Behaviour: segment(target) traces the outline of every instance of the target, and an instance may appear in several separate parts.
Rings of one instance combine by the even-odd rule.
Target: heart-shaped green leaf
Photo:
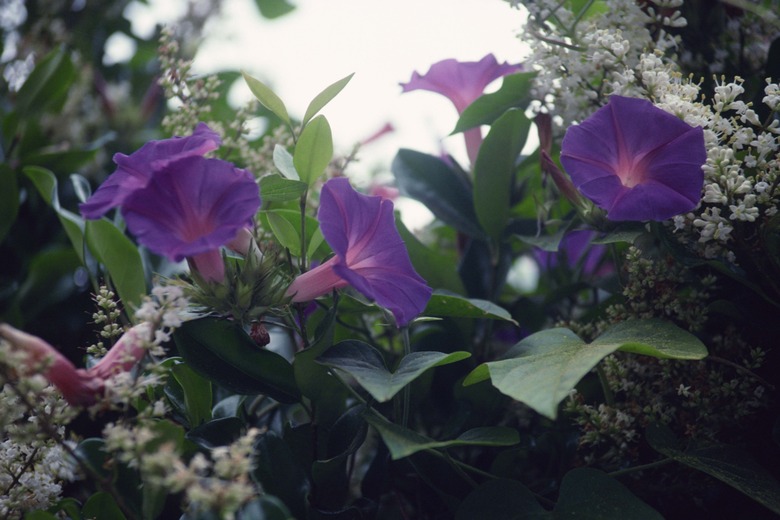
[[[508,321],[515,323],[508,311],[501,307],[487,300],[465,298],[461,296],[453,294],[441,292],[436,292],[431,297],[423,314],[428,316],[451,317],[482,319],[496,319]]]
[[[662,520],[663,518],[657,511],[638,498],[619,482],[601,471],[589,468],[578,468],[570,471],[565,475],[562,482],[558,501],[554,509],[553,518],[573,518],[589,520],[614,519],[649,520]]]
[[[317,359],[319,363],[344,372],[355,378],[355,380],[379,402],[388,401],[402,389],[430,368],[455,362],[466,358],[471,355],[466,352],[456,352],[449,354],[437,352],[414,352],[402,358],[396,370],[392,372],[387,369],[381,353],[368,344],[354,340],[347,340],[334,345]]]
[[[621,350],[662,358],[683,359],[701,359],[707,355],[706,348],[696,337],[670,323],[655,319],[645,320],[631,320],[617,324],[588,345],[569,329],[559,328],[542,331],[527,337],[511,349],[505,359],[480,365],[465,379],[464,384],[473,384],[490,377],[494,386],[503,393],[526,404],[541,414],[552,419],[556,418],[558,405],[590,370],[609,354]]]

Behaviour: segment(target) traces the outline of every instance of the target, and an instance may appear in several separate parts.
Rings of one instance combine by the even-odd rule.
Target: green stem
[[[410,408],[411,387],[408,383],[403,389],[402,427],[406,428],[408,427]],[[402,340],[404,349],[404,358],[411,353],[411,348],[409,334],[409,330],[406,326],[401,329]]]
[[[607,405],[612,406],[614,405],[614,396],[609,386],[609,382],[606,374],[603,368],[600,363],[596,365],[596,369],[600,383],[604,394],[604,398]]]

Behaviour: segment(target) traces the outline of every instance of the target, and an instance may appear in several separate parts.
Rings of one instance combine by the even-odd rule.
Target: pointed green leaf
[[[273,153],[273,158],[274,164],[286,178],[292,180],[300,180],[299,174],[295,169],[292,156],[282,144],[276,144]]]
[[[747,452],[740,447],[724,445],[708,445],[704,447],[693,447],[687,450],[680,449],[679,444],[672,431],[666,426],[655,424],[648,426],[646,434],[648,442],[653,449],[685,465],[708,474],[718,479],[760,503],[774,512],[780,515],[780,483]]]
[[[318,362],[337,370],[345,372],[350,375],[379,402],[384,402],[389,400],[428,369],[462,360],[470,356],[468,352],[456,352],[449,354],[437,352],[413,352],[402,358],[396,370],[391,373],[386,367],[381,353],[368,344],[354,340],[347,340],[334,345],[323,354],[317,358]]]
[[[463,284],[457,272],[457,260],[454,254],[447,254],[430,248],[423,244],[406,226],[400,216],[396,215],[395,222],[400,235],[404,242],[415,270],[427,283],[430,287],[447,290],[459,294],[466,293]]]
[[[174,340],[180,353],[187,363],[196,371],[229,390],[238,393],[247,395],[265,394],[281,402],[290,403],[297,402],[300,396],[290,363],[280,355],[258,346],[238,324],[227,320],[208,317],[185,322],[174,334]]]
[[[84,252],[84,230],[85,226],[84,221],[81,217],[65,209],[60,207],[57,191],[57,182],[56,178],[52,172],[43,168],[35,167],[30,166],[23,169],[24,174],[32,181],[43,198],[55,211],[76,253],[83,264],[85,263]]]
[[[304,183],[297,180],[287,179],[279,175],[271,174],[261,178],[259,184],[263,202],[283,202],[293,200],[298,200],[306,191],[308,186]]]
[[[338,95],[349,82],[354,75],[354,72],[328,86],[313,99],[308,106],[301,124],[304,126],[325,106],[337,95]]]
[[[463,297],[458,295],[437,291],[431,297],[423,314],[427,316],[450,317],[470,318],[479,319],[496,319],[508,321],[517,324],[505,309],[487,300],[473,299]]]
[[[23,84],[16,96],[16,108],[20,115],[29,117],[44,111],[57,108],[64,102],[67,92],[76,76],[76,69],[71,60],[68,52],[63,46],[50,52],[40,60]]]
[[[705,358],[708,354],[706,347],[696,336],[666,321],[655,319],[629,320],[613,326],[600,336],[591,344],[608,345],[616,345],[619,350],[666,359],[699,360]]]
[[[519,443],[520,439],[517,431],[512,428],[504,427],[484,427],[476,428],[466,431],[455,439],[447,441],[437,441],[391,422],[376,412],[369,410],[364,415],[365,420],[377,430],[388,449],[393,460],[397,460],[421,451],[462,446],[509,446]]]
[[[455,520],[470,520],[481,518],[496,520],[552,520],[552,514],[542,507],[529,489],[516,480],[502,479],[495,479],[484,482],[466,497],[460,505],[455,516]]]
[[[330,125],[324,116],[320,115],[314,118],[303,130],[297,142],[293,156],[293,162],[296,170],[300,176],[301,180],[311,186],[318,179],[330,162],[333,156],[333,143]]]
[[[279,209],[260,211],[259,217],[263,226],[267,229],[272,227],[272,225],[276,225],[280,234],[277,238],[281,242],[293,244],[293,236],[289,228],[291,226],[294,231],[297,242],[290,250],[300,255],[301,216],[299,210]],[[319,231],[319,222],[314,218],[306,215],[305,220],[305,228],[306,240],[309,245],[316,244],[322,245],[324,242],[315,237]],[[318,252],[310,247],[307,251],[307,257],[310,258]],[[287,222],[285,224],[275,217],[268,217],[273,214]],[[323,255],[327,252],[320,251]],[[320,249],[326,249],[323,247],[317,247]]]
[[[309,243],[307,247],[307,258],[310,259],[312,258],[324,241],[324,237],[322,233],[321,228],[317,226],[311,236]]]
[[[212,401],[212,386],[210,381],[197,373],[190,367],[184,363],[179,363],[172,366],[171,369],[173,376],[182,389],[187,416],[191,427],[195,427],[211,419]]]
[[[394,158],[391,168],[397,180],[399,188],[403,194],[421,202],[438,218],[446,224],[473,237],[483,237],[484,233],[477,222],[471,187],[467,178],[460,176],[438,157],[407,149],[401,149]]]
[[[138,307],[147,291],[143,263],[137,247],[128,237],[111,222],[106,219],[86,221],[85,236],[88,247],[97,260],[103,264],[111,279],[119,297],[127,309]]]
[[[508,222],[510,206],[510,199],[514,186],[514,176],[517,160],[525,144],[532,123],[521,110],[511,109],[496,120],[481,145],[474,169],[474,206],[478,220],[485,232],[498,243]]]
[[[285,123],[291,127],[291,121],[286,107],[281,99],[267,86],[259,80],[242,71],[244,79],[252,93],[261,104],[281,119]]]
[[[565,475],[562,482],[558,500],[554,509],[554,518],[574,518],[588,520],[617,519],[644,520],[663,520],[662,516],[654,509],[638,498],[619,482],[601,471],[589,468],[578,468],[570,471]]]
[[[273,211],[269,211],[265,212],[269,225],[277,240],[282,246],[290,250],[293,255],[300,256],[301,252],[301,239],[295,227],[284,217]]]
[[[254,0],[262,16],[270,20],[280,17],[287,14],[295,9],[295,5],[291,4],[286,0]]]
[[[464,380],[464,384],[473,384],[485,379],[486,366],[493,384],[501,392],[528,405],[539,413],[552,419],[556,418],[558,405],[590,370],[605,357],[615,351],[620,350],[663,358],[684,359],[700,359],[707,354],[703,345],[695,336],[667,322],[652,319],[648,320],[631,320],[617,324],[589,345],[585,343],[569,329],[559,328],[542,331],[529,336],[510,349],[505,359],[486,363],[477,368]]]
[[[123,520],[126,518],[117,504],[115,500],[110,494],[101,491],[94,494],[87,500],[82,510],[82,514],[84,518],[109,519]]]
[[[512,74],[503,77],[501,87],[494,93],[485,94],[478,98],[463,111],[452,134],[460,132],[483,125],[490,125],[500,117],[508,110],[515,108],[525,111],[531,100],[530,89],[532,85],[532,81],[537,74],[534,72],[521,72]]]

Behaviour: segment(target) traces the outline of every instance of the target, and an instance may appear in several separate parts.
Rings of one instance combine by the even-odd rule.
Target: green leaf
[[[588,520],[618,519],[643,520],[663,520],[662,516],[654,509],[638,498],[619,482],[601,471],[589,468],[578,468],[570,471],[565,475],[562,482],[558,500],[554,509],[554,518],[574,518]]]
[[[646,231],[643,225],[632,225],[622,225],[617,228],[616,229],[603,234],[591,240],[591,244],[601,244],[624,243],[633,244],[635,240],[646,232]]]
[[[301,239],[299,234],[295,227],[284,217],[274,211],[265,212],[270,228],[278,242],[284,247],[290,250],[293,255],[297,256],[301,256]]]
[[[324,116],[320,115],[312,119],[303,130],[296,144],[293,156],[293,163],[302,181],[312,186],[325,170],[333,156],[333,143],[330,125]]]
[[[551,520],[552,515],[540,505],[530,490],[518,481],[506,479],[497,479],[484,482],[466,497],[460,505],[455,516],[455,520],[470,520],[481,518],[496,520]]]
[[[427,283],[431,287],[438,289],[443,289],[460,294],[466,293],[463,284],[457,272],[457,260],[454,255],[450,255],[431,249],[418,240],[414,234],[410,232],[399,215],[396,215],[395,223],[400,235],[404,242],[415,270]]]
[[[277,238],[280,242],[285,241],[284,244],[293,243],[293,237],[289,227],[291,226],[295,233],[297,244],[291,247],[291,252],[295,252],[300,253],[301,215],[299,210],[279,209],[259,212],[259,216],[265,229],[272,228],[272,225],[276,225],[280,234]],[[311,245],[317,245],[318,249],[326,249],[318,247],[323,242],[316,236],[320,233],[318,221],[312,217],[306,216],[305,223],[306,240],[309,245],[307,252],[307,257],[311,258],[318,253],[326,254],[328,251],[319,251],[316,249],[312,249]],[[275,217],[268,218],[271,214],[282,218],[288,222],[286,224],[277,219],[271,222]]]
[[[16,294],[16,299],[26,320],[32,320],[49,305],[63,301],[75,291],[75,285],[73,279],[74,272],[82,264],[76,254],[67,246],[47,249],[35,255],[30,262],[27,276]]]
[[[137,246],[119,229],[111,222],[106,219],[86,221],[85,237],[88,247],[98,261],[104,265],[119,296],[126,308],[138,307],[147,291],[143,263]]]
[[[295,516],[300,519],[307,518],[306,511],[306,499],[310,486],[305,473],[288,445],[274,431],[269,431],[257,439],[253,455],[253,469],[251,474],[254,480],[262,485],[263,491],[268,495],[279,497]]]
[[[306,191],[308,187],[307,184],[297,180],[287,179],[279,175],[272,174],[267,175],[260,179],[260,191],[264,202],[283,202],[293,200],[298,200]]]
[[[32,511],[25,514],[24,520],[58,520],[57,516],[50,512],[42,510]]]
[[[456,352],[449,354],[437,352],[413,352],[403,357],[395,371],[391,372],[387,370],[381,353],[368,344],[354,340],[347,340],[334,345],[323,354],[317,358],[318,362],[354,377],[357,382],[379,402],[385,402],[389,400],[428,369],[462,360],[471,356],[466,352]]]
[[[19,197],[18,184],[15,171],[6,164],[0,164],[0,242],[2,242],[16,219],[19,207]]]
[[[76,69],[71,60],[68,52],[63,46],[50,52],[39,61],[18,92],[16,98],[16,108],[19,114],[26,117],[30,117],[51,109],[56,109],[64,102],[67,92],[76,76]]]
[[[780,483],[747,452],[739,447],[718,444],[692,448],[685,450],[680,449],[679,444],[673,433],[667,426],[653,424],[648,427],[646,434],[647,440],[651,447],[662,454],[690,467],[712,476],[743,493],[776,513],[780,515]]]
[[[81,217],[65,209],[60,207],[57,191],[57,182],[56,178],[52,172],[43,168],[29,166],[23,169],[24,174],[32,181],[43,198],[55,211],[72,245],[82,264],[85,264],[84,251],[84,230],[85,226],[84,221]]]
[[[493,385],[504,394],[526,404],[544,416],[555,420],[559,404],[589,371],[606,356],[619,349],[661,358],[686,359],[700,359],[707,355],[706,349],[696,337],[668,322],[653,320],[632,320],[618,324],[588,345],[569,329],[559,328],[538,332],[522,340],[507,353],[507,359],[486,363],[476,369],[464,380],[464,384],[472,384],[483,381],[489,373]]]
[[[187,365],[182,362],[171,367],[171,371],[175,379],[182,388],[188,421],[193,428],[211,419],[212,399],[212,386],[210,381],[194,371]]]
[[[511,109],[494,122],[480,148],[474,169],[474,206],[478,220],[485,232],[498,243],[509,219],[510,199],[514,186],[514,175],[516,162],[527,138],[531,123],[521,110]]]
[[[92,518],[102,520],[114,519],[119,520],[123,520],[126,518],[117,504],[114,498],[109,494],[105,492],[97,492],[90,497],[86,502],[82,510],[82,514],[84,518]]]
[[[401,149],[393,160],[391,169],[397,180],[399,188],[403,194],[421,202],[440,220],[456,229],[473,237],[481,237],[485,235],[478,223],[474,207],[472,189],[467,179],[460,176],[438,157],[407,149]]]
[[[107,479],[111,478],[111,471],[107,468],[108,454],[105,450],[105,441],[101,438],[87,438],[79,443],[75,450],[75,454],[78,458],[81,464],[87,465],[94,474],[98,475],[102,478]]]
[[[646,355],[664,359],[699,360],[705,358],[708,354],[706,347],[696,336],[666,321],[655,319],[631,320],[619,323],[609,329],[591,344],[608,345],[614,345],[621,351]]]
[[[289,126],[291,126],[291,121],[286,107],[281,99],[267,86],[259,80],[242,71],[244,79],[252,93],[260,103],[278,117]]]
[[[263,495],[258,498],[248,503],[237,513],[236,520],[292,520],[293,516],[281,500],[271,495]]]
[[[282,144],[276,144],[273,153],[273,158],[274,164],[285,177],[290,180],[300,180],[300,177],[293,164],[293,157]],[[261,192],[264,198],[266,193]]]
[[[301,124],[304,126],[325,106],[337,95],[338,95],[349,82],[354,75],[354,72],[328,86],[313,99],[308,106]]]
[[[231,391],[245,395],[266,394],[280,402],[291,403],[297,402],[300,396],[293,374],[292,366],[281,356],[271,351],[258,347],[239,325],[227,320],[208,317],[186,322],[174,332],[174,340],[181,355],[194,370]]]
[[[516,430],[506,427],[484,427],[468,430],[453,440],[445,441],[437,441],[392,423],[376,412],[369,410],[364,415],[365,420],[377,430],[388,449],[393,460],[404,458],[421,451],[462,446],[510,446],[520,442],[519,434]]]
[[[267,19],[274,19],[287,14],[295,9],[295,5],[291,4],[286,0],[254,0],[262,16]]]
[[[487,300],[473,299],[466,298],[458,295],[436,291],[431,297],[423,314],[427,316],[452,317],[482,319],[496,319],[508,321],[517,324],[505,309]]]
[[[201,447],[209,450],[221,446],[226,446],[234,442],[241,437],[246,427],[246,423],[241,419],[237,417],[226,417],[216,419],[206,422],[191,430],[186,434],[186,438]]]
[[[452,133],[458,133],[478,126],[491,124],[504,114],[508,110],[515,108],[523,110],[528,107],[531,100],[530,89],[532,85],[532,81],[537,74],[534,72],[521,72],[504,76],[502,80],[502,86],[494,93],[485,94],[478,98],[463,111]]]

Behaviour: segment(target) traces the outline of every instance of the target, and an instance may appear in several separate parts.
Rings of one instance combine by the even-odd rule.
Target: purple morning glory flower
[[[479,61],[475,62],[461,62],[454,59],[446,59],[433,64],[423,76],[414,71],[409,82],[400,84],[403,88],[402,92],[407,92],[415,90],[425,90],[439,93],[451,100],[460,115],[470,104],[483,94],[485,88],[495,80],[505,75],[524,70],[521,64],[512,65],[505,62],[500,64],[492,54],[488,54]],[[469,158],[474,165],[482,140],[480,128],[475,128],[464,132]]]
[[[549,271],[556,268],[563,259],[571,270],[576,269],[581,262],[582,273],[589,276],[603,276],[613,271],[612,263],[604,262],[604,257],[607,250],[606,246],[597,244],[590,244],[595,235],[595,231],[584,229],[568,231],[560,243],[557,252],[549,252],[535,247],[533,254],[542,269]]]
[[[607,218],[614,221],[660,221],[691,210],[699,203],[703,181],[702,166],[706,159],[703,131],[700,127],[692,127],[680,119],[654,106],[650,101],[613,95],[608,103],[580,124],[569,128],[561,144],[561,162],[579,191],[601,208],[607,211]]]
[[[318,218],[323,236],[336,255],[324,263],[297,277],[286,291],[294,302],[306,302],[337,289],[350,285],[367,297],[393,312],[398,326],[404,326],[423,311],[433,291],[414,270],[404,244],[395,226],[393,214],[393,204],[390,200],[363,195],[354,190],[346,178],[336,178],[327,182],[322,189]]]
[[[220,247],[237,239],[255,215],[261,203],[258,187],[252,174],[225,161],[194,156],[189,156],[164,164],[150,179],[145,187],[135,190],[126,197],[122,205],[122,213],[129,229],[140,243],[156,253],[163,255],[174,261],[180,261],[186,257],[207,280],[218,281],[224,277],[224,268],[219,251]]]
[[[199,123],[191,136],[174,138],[148,142],[130,156],[118,152],[113,158],[118,168],[79,209],[86,219],[98,219],[114,208],[122,205],[125,199],[133,192],[147,185],[156,170],[163,168],[166,164],[184,157],[201,156],[219,147],[221,140],[218,134],[214,132],[204,123]]]

